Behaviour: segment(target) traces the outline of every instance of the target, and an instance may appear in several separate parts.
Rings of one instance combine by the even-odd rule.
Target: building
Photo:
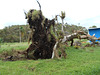
[[[89,31],[89,33],[92,37],[94,34],[96,38],[99,38],[100,36],[100,28],[91,28],[87,30]],[[97,39],[96,41],[98,41]],[[100,40],[99,41],[100,43]]]

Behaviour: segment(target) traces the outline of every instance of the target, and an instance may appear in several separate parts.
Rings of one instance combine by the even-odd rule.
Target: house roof
[[[100,28],[89,28],[88,30],[96,29],[100,29]]]

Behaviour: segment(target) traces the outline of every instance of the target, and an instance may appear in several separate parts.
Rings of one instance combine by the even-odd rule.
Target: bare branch
[[[38,0],[36,0],[39,5],[40,9],[41,12],[41,6]]]

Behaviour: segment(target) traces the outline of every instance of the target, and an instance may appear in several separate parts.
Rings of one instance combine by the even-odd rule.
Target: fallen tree
[[[98,44],[99,43],[95,41],[97,40],[100,40],[100,37],[98,38],[95,37],[95,34],[92,36],[88,34],[80,36],[80,39],[86,39],[91,41],[92,43],[92,45]]]
[[[56,31],[55,28],[55,22],[56,18],[51,19],[53,20],[49,20],[49,19],[44,17],[41,10],[41,6],[38,1],[36,2],[39,4],[40,10],[32,9],[28,11],[30,12],[26,13],[25,11],[25,13],[28,24],[29,22],[30,31],[31,29],[31,34],[29,38],[29,42],[32,41],[32,42],[29,47],[28,47],[26,51],[20,52],[15,52],[20,56],[17,56],[17,59],[21,58],[19,57],[23,58],[23,57],[19,55],[21,54],[26,56],[26,58],[30,59],[28,58],[35,59],[43,59],[58,58],[59,60],[60,56],[66,58],[66,54],[67,55],[64,48],[64,43],[70,41],[71,41],[71,46],[73,46],[73,43],[75,38],[82,39],[87,39],[93,42],[93,44],[95,44],[95,40],[100,40],[100,38],[96,38],[95,36],[91,36],[82,31],[78,31],[70,35],[65,35],[65,33],[63,29],[63,26],[62,27],[62,31]],[[14,56],[13,55],[6,58],[8,60],[14,60],[12,59],[16,56]],[[63,18],[64,20],[65,14],[65,12],[63,16],[64,16],[64,17],[60,17],[62,18],[62,26],[63,24]],[[59,53],[59,48],[61,53],[60,55]]]
[[[63,39],[62,38],[62,43],[69,41],[71,41],[71,46],[73,46],[74,40],[75,38],[80,39],[81,34],[82,35],[86,35],[87,34],[82,31],[78,31],[74,33],[69,35],[65,35]]]
[[[92,42],[92,45],[98,44],[99,43],[95,41],[98,40],[100,40],[100,38],[96,38],[95,35],[95,34],[92,36],[88,34],[87,34],[83,31],[78,31],[74,33],[73,34],[64,36],[64,39],[63,37],[62,42],[66,42],[71,41],[71,46],[73,46],[74,40],[76,38],[81,40],[82,39],[86,39]]]

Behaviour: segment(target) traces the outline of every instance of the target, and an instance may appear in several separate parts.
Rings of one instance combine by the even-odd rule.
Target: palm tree
[[[62,32],[64,32],[64,28],[63,30],[64,24],[65,12],[61,11],[61,15],[60,16],[62,20]]]
[[[22,38],[24,35],[24,31],[23,27],[19,27],[20,39],[20,44],[22,40]]]

